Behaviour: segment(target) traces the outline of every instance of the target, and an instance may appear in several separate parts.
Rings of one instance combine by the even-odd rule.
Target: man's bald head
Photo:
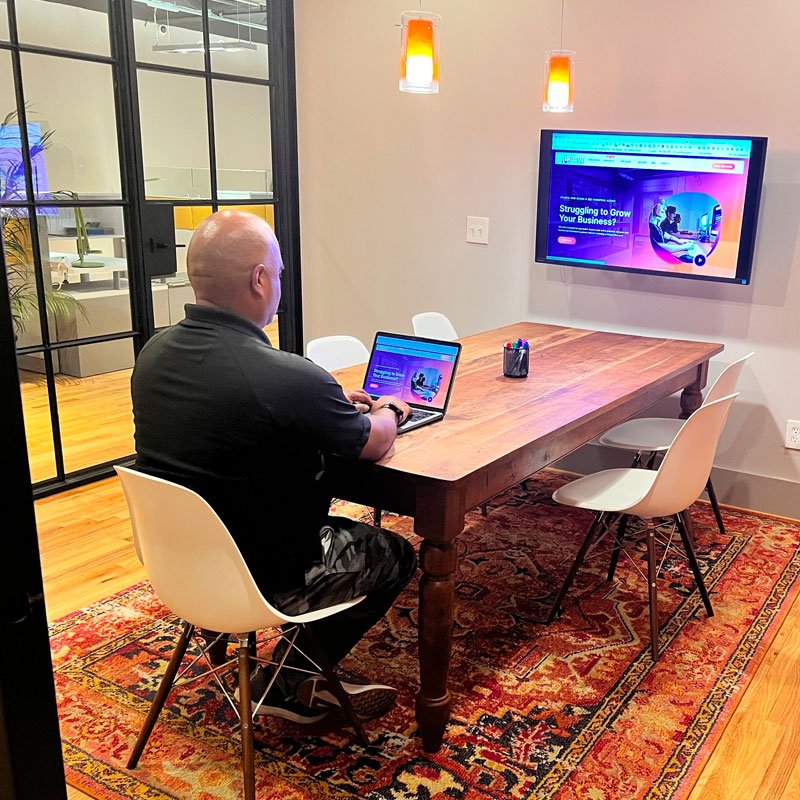
[[[198,303],[228,309],[263,327],[272,318],[280,299],[280,276],[283,266],[279,245],[273,231],[262,218],[247,212],[229,210],[215,213],[205,219],[194,232],[188,247],[187,260],[188,275]]]

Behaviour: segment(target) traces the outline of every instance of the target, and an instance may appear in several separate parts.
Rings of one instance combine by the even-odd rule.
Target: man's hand
[[[372,414],[389,404],[390,403],[400,408],[403,413],[402,419],[397,420],[398,425],[407,419],[411,412],[410,406],[399,398],[392,396],[383,396],[374,401],[372,408]]]
[[[371,409],[373,405],[373,400],[367,393],[360,389],[343,389],[345,396],[361,413],[368,413]]]

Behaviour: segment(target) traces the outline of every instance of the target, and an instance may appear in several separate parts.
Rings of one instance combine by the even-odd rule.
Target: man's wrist
[[[399,426],[403,420],[405,415],[404,411],[396,404],[390,401],[382,404],[376,409],[372,411],[379,411],[385,409],[392,411],[395,416],[397,425]]]

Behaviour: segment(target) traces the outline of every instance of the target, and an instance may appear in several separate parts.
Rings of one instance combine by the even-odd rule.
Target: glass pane
[[[194,3],[195,9],[188,3],[172,11],[168,10],[170,3],[162,3],[163,8],[157,3],[149,4],[141,0],[132,4],[134,23],[135,55],[137,61],[141,62],[204,70],[204,61],[202,20],[199,0]]]
[[[138,71],[140,113],[147,198],[209,198],[211,194],[205,81],[201,78],[143,70]]]
[[[34,483],[56,477],[56,469],[49,401],[44,372],[44,363],[40,356],[38,361],[31,356],[19,356],[18,361],[19,377],[31,478]]]
[[[86,8],[84,4],[69,0],[62,2],[55,0],[17,0],[15,5],[20,43],[40,45],[60,49],[108,56],[110,54],[107,3],[103,0],[96,0],[91,4],[94,8]]]
[[[130,376],[134,358],[132,340],[124,340],[64,349],[59,352],[61,375],[56,377],[58,407],[65,466],[67,473],[134,453],[133,430],[130,393]]]
[[[14,326],[17,347],[22,348],[40,345],[43,341],[38,306],[38,292],[34,266],[33,239],[26,209],[7,208],[0,211],[0,224],[2,228],[2,244],[8,279],[11,313]],[[51,330],[53,323],[52,314],[63,312],[71,301],[67,300],[51,285],[45,285],[45,301],[51,313],[50,322]],[[43,217],[37,217],[39,246],[44,259],[47,252],[47,223]],[[43,370],[43,361],[40,355],[30,355],[41,365]]]
[[[121,207],[91,207],[83,209],[60,208],[57,215],[47,217],[48,223],[47,249],[52,278],[59,285],[61,294],[71,298],[73,306],[69,312],[56,317],[51,336],[56,341],[66,341],[126,331],[132,328],[127,272],[127,259],[123,213]],[[62,371],[83,378],[88,374],[85,367],[71,367],[68,359],[62,366]],[[126,364],[110,365],[114,368],[123,368]]]
[[[112,73],[112,68],[108,65],[36,54],[22,53],[21,59],[28,120],[29,125],[36,125],[44,143],[39,159],[34,157],[37,187],[40,195],[49,189],[80,197],[100,199],[120,197],[121,190]]]
[[[175,206],[173,210],[175,223],[176,255],[177,270],[175,274],[151,279],[151,287],[155,326],[160,329],[177,323],[185,317],[184,305],[195,302],[194,293],[189,283],[186,268],[186,256],[188,244],[194,231],[201,222],[213,212],[211,206]]]
[[[7,5],[6,0],[0,0],[0,40],[10,40]]]
[[[212,71],[266,79],[269,75],[267,37],[267,20],[266,3],[252,0],[209,0],[209,28]]]
[[[217,167],[218,195],[219,200],[251,198],[264,199],[272,197],[272,154],[270,128],[269,87],[219,80],[213,82],[214,115]]]
[[[21,136],[16,111],[15,87],[11,63],[11,55],[9,51],[0,51],[0,206],[5,202],[26,200],[26,183],[23,168]],[[5,20],[5,6],[0,5],[0,20]],[[29,128],[29,134],[33,137],[35,132]]]

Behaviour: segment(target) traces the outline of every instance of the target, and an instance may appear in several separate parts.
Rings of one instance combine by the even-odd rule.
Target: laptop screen
[[[364,390],[375,398],[387,395],[398,397],[410,405],[440,411],[446,408],[461,345],[455,342],[439,341],[408,336],[378,332],[375,338],[364,382]]]

